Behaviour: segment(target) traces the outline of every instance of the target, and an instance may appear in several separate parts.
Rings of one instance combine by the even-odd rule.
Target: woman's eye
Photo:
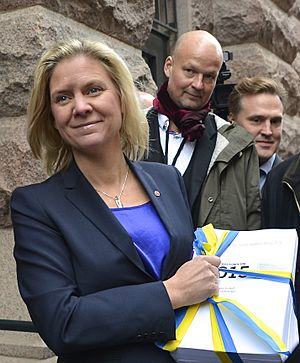
[[[101,92],[102,90],[101,91],[100,87],[92,87],[88,89],[88,94],[97,94]]]
[[[65,103],[67,102],[69,98],[65,95],[58,95],[57,97],[56,95],[55,102],[58,103]]]

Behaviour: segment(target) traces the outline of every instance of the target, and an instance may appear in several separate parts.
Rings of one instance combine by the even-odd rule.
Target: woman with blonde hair
[[[158,348],[154,341],[175,339],[175,324],[174,309],[202,301],[218,291],[218,258],[213,256],[191,259],[193,234],[193,228],[182,177],[174,167],[139,161],[148,151],[148,127],[129,71],[123,60],[108,46],[99,42],[75,39],[56,44],[43,54],[38,63],[28,109],[28,139],[34,156],[43,161],[50,177],[41,183],[18,188],[13,192],[11,204],[15,241],[14,255],[17,263],[17,275],[20,293],[28,308],[31,318],[43,340],[58,356],[58,363],[126,362],[161,363],[173,361],[169,353]]]

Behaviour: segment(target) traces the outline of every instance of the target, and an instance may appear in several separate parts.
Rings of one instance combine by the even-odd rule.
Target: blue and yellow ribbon
[[[214,350],[223,363],[241,363],[242,361],[238,354],[232,338],[222,314],[220,307],[228,310],[246,324],[252,331],[269,345],[273,351],[279,354],[290,355],[285,344],[276,332],[272,329],[260,319],[253,314],[243,305],[231,299],[214,296],[208,300],[209,304],[212,332]],[[202,228],[198,228],[195,232],[194,249],[196,255],[214,255],[221,256],[224,251],[229,247],[238,234],[238,231],[224,231],[219,239],[213,227],[211,224]],[[202,304],[197,304],[192,306],[186,307],[176,310],[176,339],[165,343],[156,344],[165,350],[172,351],[177,349]],[[291,288],[295,308],[295,292],[294,288],[293,277],[290,272],[274,271],[234,270],[232,269],[220,268],[220,271],[246,276],[252,278],[257,278],[289,284]]]
[[[202,228],[198,228],[195,232],[195,238],[193,244],[194,249],[197,255],[215,255],[220,257],[223,253],[231,244],[238,234],[238,231],[224,231],[219,239],[211,223],[208,225]]]
[[[234,300],[215,296],[207,300],[215,306],[220,305],[228,310],[237,317],[245,323],[251,330],[268,344],[275,353],[289,355],[288,351],[285,344],[277,333],[260,319],[257,317],[243,305]],[[221,339],[229,333],[224,330],[220,335]],[[216,327],[212,327],[212,331],[217,330]],[[222,325],[219,325],[221,331],[222,329]]]

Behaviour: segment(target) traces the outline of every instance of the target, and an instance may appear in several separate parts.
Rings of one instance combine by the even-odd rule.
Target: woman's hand
[[[164,284],[174,309],[184,306],[192,305],[204,301],[213,295],[217,295],[219,291],[218,283],[219,275],[218,267],[221,261],[219,257],[215,256],[198,256],[193,259],[183,264],[171,278],[163,282]]]

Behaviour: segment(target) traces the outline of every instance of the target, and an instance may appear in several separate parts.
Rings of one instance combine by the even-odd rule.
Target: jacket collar
[[[254,140],[252,135],[248,133],[245,129],[238,125],[234,123],[230,123],[224,120],[218,116],[214,115],[218,131],[217,138],[216,147],[213,154],[209,170],[216,160],[217,161],[227,163],[231,160],[234,155],[240,155],[244,149],[250,146],[254,145]]]
[[[283,177],[282,181],[287,184],[293,189],[294,195],[295,196],[299,211],[300,211],[300,154],[296,154],[298,155],[294,156],[292,161],[286,171]]]
[[[61,174],[64,182],[65,194],[66,198],[88,219],[98,228],[100,232],[106,236],[113,244],[127,256],[129,260],[137,266],[150,277],[151,275],[146,272],[142,261],[134,245],[130,236],[100,197],[93,187],[85,177],[77,166],[75,162],[72,162],[69,168]],[[163,204],[157,196],[159,189],[152,177],[137,163],[133,163],[127,160],[130,168],[140,181],[144,187],[159,215],[167,229],[170,236],[172,231],[168,230],[171,226],[168,214]]]
[[[295,184],[300,184],[300,154],[296,155],[298,156],[294,156],[294,160],[291,162],[284,175],[284,179],[286,179],[293,182]]]

